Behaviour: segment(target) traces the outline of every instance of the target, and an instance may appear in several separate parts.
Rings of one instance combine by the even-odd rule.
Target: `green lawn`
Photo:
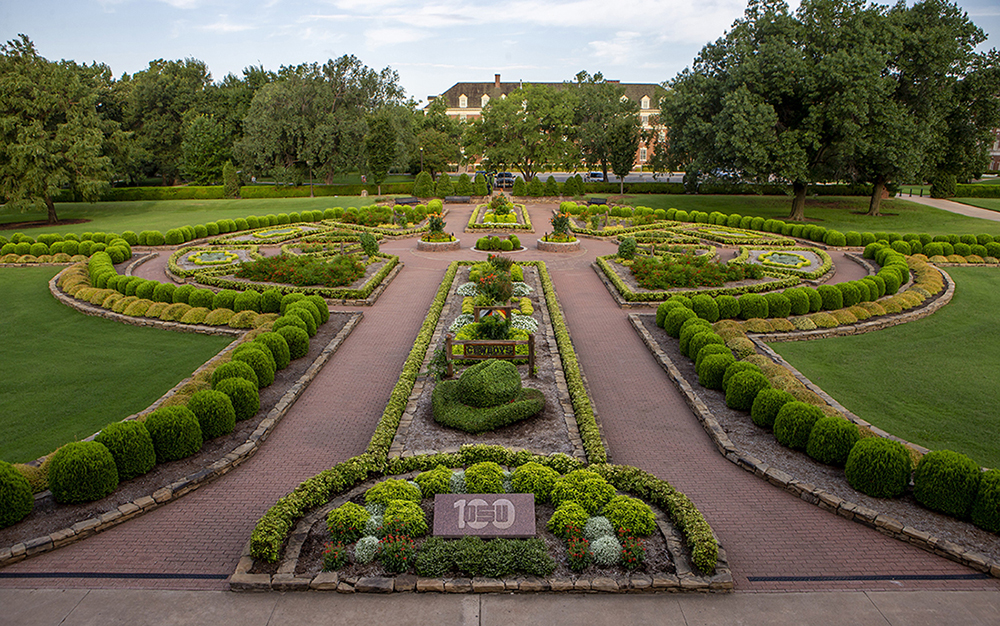
[[[884,200],[881,205],[882,217],[869,217],[863,214],[868,210],[868,199],[860,197],[818,197],[807,199],[805,215],[808,222],[841,231],[947,234],[981,234],[1000,235],[1000,222],[989,222],[952,213],[900,199]],[[667,209],[671,207],[687,211],[696,210],[707,212],[718,211],[727,214],[733,213],[787,220],[791,207],[791,198],[787,196],[675,195],[632,195],[625,200],[632,205]]]
[[[886,431],[932,449],[949,449],[965,453],[986,467],[1000,467],[1000,429],[997,422],[997,408],[1000,397],[1000,327],[993,312],[1000,310],[1000,269],[948,267],[947,271],[957,283],[953,302],[928,318],[865,335],[809,341],[770,344],[789,362],[854,413]]]
[[[0,269],[0,298],[4,303],[4,314],[0,316],[0,433],[0,461],[25,462],[47,454],[63,444],[89,436],[108,424],[145,408],[226,346],[231,339],[132,326],[82,314],[59,303],[48,291],[47,281],[61,269],[52,267]]]
[[[90,221],[83,224],[69,224],[52,227],[46,226],[24,230],[26,234],[56,233],[111,232],[157,230],[164,232],[168,229],[188,225],[202,224],[224,218],[233,219],[250,215],[299,212],[306,210],[322,210],[337,206],[366,206],[373,203],[373,199],[354,196],[337,197],[268,199],[141,201],[85,203],[57,203],[56,208],[60,220],[85,219]],[[0,207],[0,224],[27,221],[46,220],[44,212],[26,213],[14,212],[6,207]],[[15,231],[0,231],[8,236]]]

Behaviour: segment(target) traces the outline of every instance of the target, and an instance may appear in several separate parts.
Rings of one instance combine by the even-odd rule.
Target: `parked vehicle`
[[[509,172],[498,172],[495,177],[494,183],[497,188],[513,188],[515,177],[513,173]]]
[[[604,176],[603,172],[597,171],[592,171],[585,174],[584,178],[584,182],[604,182]]]

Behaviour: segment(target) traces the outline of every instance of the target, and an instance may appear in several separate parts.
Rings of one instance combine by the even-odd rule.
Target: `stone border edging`
[[[963,548],[955,543],[937,538],[929,533],[903,524],[894,518],[874,510],[843,499],[813,485],[797,479],[786,472],[776,468],[737,448],[689,383],[659,346],[643,325],[637,314],[631,312],[628,317],[632,325],[654,357],[682,393],[688,405],[725,458],[736,465],[809,503],[890,536],[1000,579],[1000,563],[993,562],[980,553]]]
[[[436,252],[441,252],[456,251],[460,249],[461,242],[457,238],[453,240],[445,242],[426,242],[421,239],[417,239],[417,251]]]
[[[340,578],[338,572],[321,572],[314,576],[296,576],[295,571],[300,553],[313,525],[325,518],[330,511],[365,491],[385,477],[366,480],[300,519],[288,539],[277,574],[249,574],[254,564],[248,541],[229,581],[231,591],[335,591],[341,593],[401,593],[405,592],[470,593],[527,593],[550,592],[591,593],[637,593],[693,591],[704,592],[733,592],[734,582],[724,549],[720,546],[715,574],[708,576],[699,575],[688,565],[684,550],[685,540],[659,508],[653,506],[657,527],[664,537],[676,574],[651,576],[641,574],[630,576],[628,587],[622,587],[614,578],[598,576],[576,580],[565,578],[544,578],[520,575],[509,578],[425,578],[409,574],[387,577]],[[419,472],[414,471],[395,477],[412,480]]]
[[[341,346],[363,317],[363,312],[350,312],[348,321],[317,357],[312,364],[285,393],[245,441],[220,459],[196,472],[158,489],[151,494],[143,496],[100,515],[74,524],[70,527],[8,547],[0,548],[0,568],[34,555],[51,551],[108,529],[144,513],[151,511],[172,500],[178,498],[227,473],[251,457],[255,453],[329,359]]]
[[[578,239],[572,242],[546,242],[540,239],[536,243],[537,250],[544,252],[563,253],[580,251],[582,249],[580,240]]]

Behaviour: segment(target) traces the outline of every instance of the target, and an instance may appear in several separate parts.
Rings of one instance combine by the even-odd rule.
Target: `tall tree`
[[[367,169],[372,183],[377,186],[377,195],[381,196],[381,185],[385,180],[389,170],[394,162],[396,154],[396,133],[391,120],[387,115],[377,115],[369,121],[365,145],[367,156]]]
[[[222,125],[209,115],[196,115],[185,124],[182,136],[182,173],[188,178],[200,184],[216,183],[222,179],[223,166],[232,159],[232,140]]]
[[[607,82],[600,72],[592,76],[582,70],[576,77],[575,90],[578,94],[575,104],[574,115],[574,138],[579,146],[584,160],[589,167],[600,167],[606,183],[608,178],[608,171],[611,164],[613,147],[620,147],[620,139],[630,137],[621,123],[624,118],[627,126],[634,124],[637,132],[640,126],[638,115],[638,103],[624,98],[625,90],[620,84]]]
[[[623,187],[624,181],[634,166],[637,153],[642,136],[641,124],[637,112],[629,114],[619,115],[612,120],[607,131],[608,138],[607,143],[608,161],[615,176],[619,179],[620,187],[620,193],[624,193]]]
[[[111,72],[102,65],[81,66],[71,61],[51,62],[40,56],[32,42],[25,35],[0,46],[0,197],[23,210],[40,205],[46,206],[48,224],[59,223],[53,198],[62,188],[68,188],[89,201],[96,201],[107,187],[113,172],[113,165],[108,154],[109,144],[121,134],[115,121],[102,118],[98,111],[102,82],[106,88]]]
[[[493,98],[483,110],[482,118],[468,125],[465,140],[466,152],[481,155],[494,167],[510,166],[517,169],[525,180],[530,180],[546,165],[568,163],[577,152],[575,144],[570,137],[575,95],[572,91],[555,89],[546,85],[527,84],[502,98]]]

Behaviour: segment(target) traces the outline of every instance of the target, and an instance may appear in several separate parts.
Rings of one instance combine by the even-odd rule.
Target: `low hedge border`
[[[391,576],[351,581],[343,580],[337,572],[322,572],[314,576],[249,574],[255,563],[252,542],[248,543],[230,580],[230,589],[236,591],[350,591],[363,593],[408,592],[457,592],[461,593],[532,592],[623,592],[634,593],[664,591],[728,592],[733,590],[733,579],[724,551],[717,545],[709,527],[710,543],[694,539],[695,533],[683,533],[680,529],[683,522],[691,529],[704,520],[686,497],[672,488],[669,484],[632,467],[601,465],[592,467],[620,490],[650,501],[658,510],[658,530],[663,534],[677,574],[657,576],[637,574],[622,586],[610,578],[595,577],[578,579],[548,578],[526,580],[522,577],[460,581],[408,576]],[[493,446],[463,446],[461,452],[447,455],[423,455],[406,459],[375,478],[367,478],[332,494],[330,501],[299,518],[280,556],[279,572],[294,572],[306,538],[316,523],[322,523],[329,511],[361,495],[381,476],[412,479],[419,471],[439,465],[454,468],[471,465],[465,460],[483,455],[491,460],[505,456],[510,462],[494,461],[510,467],[530,460],[566,471],[564,460],[557,457],[529,456]],[[690,568],[682,543],[687,543],[696,568],[708,563],[701,556],[707,553],[715,555],[708,573],[703,574]],[[669,517],[674,525],[663,524],[663,517]]]
[[[894,518],[841,498],[800,480],[783,471],[773,467],[736,447],[727,434],[695,392],[693,386],[684,377],[646,329],[638,314],[630,313],[629,320],[635,330],[650,351],[682,393],[692,411],[702,424],[721,454],[732,463],[809,503],[898,539],[1000,579],[1000,564],[988,560],[985,556],[901,523]],[[881,437],[883,433],[894,439],[898,439],[873,427],[872,431]],[[804,380],[817,394],[822,391]],[[824,394],[824,399],[833,400]],[[907,444],[916,449],[920,447]]]
[[[789,247],[762,245],[741,245],[739,249],[739,255],[730,262],[736,263],[749,264],[752,251],[756,250],[798,252],[798,251],[809,252],[819,257],[823,261],[819,269],[808,271],[771,265],[761,262],[760,265],[771,272],[798,276],[805,280],[816,280],[830,272],[833,266],[831,257],[826,251],[815,247]]]
[[[217,269],[217,266],[211,264],[192,269],[183,269],[178,263],[179,259],[186,254],[194,252],[210,251],[219,251],[219,247],[207,246],[188,246],[179,248],[172,253],[168,261],[168,271],[172,275],[183,279],[208,270]],[[231,244],[223,247],[250,251],[252,258],[258,259],[263,257],[258,251],[260,246],[252,244]],[[232,264],[228,264],[223,267],[230,267]]]
[[[474,209],[464,232],[492,232],[496,231],[503,232],[535,232],[531,222],[529,214],[524,204],[514,204],[515,211],[520,211],[523,223],[497,223],[489,224],[478,221],[479,217],[484,215],[489,205],[487,204],[481,204]]]
[[[293,223],[263,227],[228,233],[222,236],[214,237],[205,242],[209,245],[218,246],[237,247],[241,244],[260,245],[271,245],[308,236],[320,234],[331,229],[326,223],[310,222],[295,222]],[[258,237],[255,233],[280,230],[288,228],[300,228],[304,226],[309,229],[300,231],[265,237]],[[253,236],[254,240],[234,241],[234,239],[247,236]]]
[[[645,292],[635,292],[628,286],[611,265],[609,261],[618,255],[613,254],[597,257],[593,266],[613,297],[619,302],[619,306],[625,307],[624,303],[646,303],[650,305],[657,305],[675,295],[683,295],[687,296],[703,294],[715,297],[721,295],[732,295],[737,296],[747,293],[761,293],[791,287],[801,282],[799,277],[780,274],[769,269],[765,270],[764,275],[779,279],[778,280],[739,287],[708,288],[704,289]]]
[[[0,547],[0,567],[23,560],[27,557],[57,549],[113,527],[128,520],[153,510],[170,501],[178,498],[223,475],[253,456],[329,359],[341,346],[363,317],[362,313],[344,313],[350,317],[344,326],[327,345],[297,382],[289,388],[245,441],[205,468],[98,516],[81,521],[67,528],[8,547]],[[126,419],[132,418],[155,409],[189,382],[190,378],[181,382],[145,410]],[[218,355],[194,372],[193,377],[217,360]],[[235,341],[219,354],[224,354],[235,347]]]
[[[789,246],[797,243],[794,239],[766,231],[752,231],[762,233],[758,236],[746,236],[748,229],[733,229],[727,226],[712,224],[684,222],[674,228],[675,232],[696,234],[698,238],[733,246]],[[710,232],[703,232],[707,230],[719,231],[725,233],[732,233],[732,236],[721,235]]]

